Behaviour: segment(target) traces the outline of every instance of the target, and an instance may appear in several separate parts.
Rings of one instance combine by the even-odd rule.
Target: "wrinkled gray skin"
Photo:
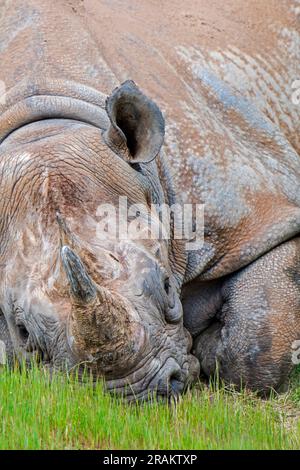
[[[284,385],[292,368],[292,343],[300,337],[299,298],[300,167],[299,162],[299,108],[291,102],[291,83],[299,77],[298,20],[294,1],[249,2],[247,8],[236,0],[220,5],[198,0],[190,1],[191,15],[182,10],[182,3],[176,0],[151,7],[146,1],[48,2],[41,0],[20,0],[0,3],[1,74],[8,91],[0,119],[1,201],[0,303],[2,311],[0,331],[10,359],[12,350],[21,359],[37,354],[51,367],[71,367],[84,362],[96,376],[105,376],[108,388],[127,393],[128,398],[143,398],[155,389],[163,396],[180,393],[200,373],[197,359],[189,354],[191,343],[187,329],[194,338],[193,351],[206,375],[214,374],[217,366],[223,380],[264,392]],[[172,241],[104,241],[97,238],[96,213],[99,202],[116,203],[118,195],[126,195],[131,203],[205,203],[205,240],[201,250],[186,252],[183,244]],[[156,100],[165,115],[166,133],[161,112],[148,96]],[[115,90],[116,85],[133,78],[144,94],[130,81]]]

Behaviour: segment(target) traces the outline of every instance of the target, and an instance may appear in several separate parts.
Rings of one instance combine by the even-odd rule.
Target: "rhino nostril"
[[[173,394],[177,395],[183,392],[184,388],[184,383],[183,381],[179,379],[177,374],[176,374],[170,378],[169,387],[170,390],[169,390],[171,394]]]

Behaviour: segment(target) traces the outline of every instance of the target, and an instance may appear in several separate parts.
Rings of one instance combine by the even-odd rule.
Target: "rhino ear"
[[[143,94],[138,88],[133,81],[126,81],[119,87],[115,89],[106,101],[106,110],[110,120],[110,126],[105,135],[107,143],[116,153],[126,160],[132,163],[146,163],[151,161],[156,157],[159,152],[163,142],[165,128],[164,119],[160,110],[157,105]]]

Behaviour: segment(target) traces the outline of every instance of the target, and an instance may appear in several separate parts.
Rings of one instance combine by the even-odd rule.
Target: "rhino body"
[[[299,282],[300,213],[299,104],[293,84],[299,77],[299,3],[292,0],[248,1],[209,2],[194,0],[190,2],[124,1],[66,1],[21,0],[0,2],[0,78],[5,82],[6,94],[0,105],[1,201],[1,273],[0,277],[1,335],[9,357],[13,352],[27,359],[38,346],[43,360],[59,366],[67,361],[70,367],[82,360],[95,365],[95,374],[104,374],[112,388],[123,388],[130,383],[137,397],[156,387],[165,396],[171,390],[179,392],[200,373],[196,359],[188,353],[192,345],[186,330],[193,336],[193,351],[206,375],[214,374],[217,363],[221,378],[233,384],[245,384],[255,390],[279,389],[286,381],[292,366],[293,343],[300,339]],[[143,202],[145,186],[155,203],[205,204],[204,245],[197,250],[186,250],[180,242],[148,244],[124,248],[127,277],[116,278],[112,259],[107,261],[107,254],[121,251],[120,244],[102,245],[96,240],[93,216],[100,201],[115,202],[117,196],[126,194],[132,202]],[[183,319],[162,306],[155,265],[165,268],[180,310],[183,305]],[[136,146],[130,136],[139,122],[129,123],[125,108],[129,100],[145,126],[134,135]],[[112,316],[117,329],[101,336],[105,305],[113,305],[104,318]],[[87,323],[83,315],[92,298],[91,311],[102,311]],[[139,275],[144,280],[140,303],[136,307]],[[165,117],[164,144],[160,111],[146,96],[154,100]],[[90,276],[107,290],[96,293]],[[119,126],[127,137],[127,148],[120,140]],[[64,300],[71,285],[72,307]],[[105,143],[114,156],[121,149],[121,158],[105,154]],[[103,346],[108,336],[114,339],[114,347]],[[142,134],[145,127],[150,129],[151,142]],[[125,325],[117,319],[130,310]],[[78,279],[85,280],[79,297]],[[100,134],[105,138],[99,148]],[[115,300],[114,293],[124,300]]]

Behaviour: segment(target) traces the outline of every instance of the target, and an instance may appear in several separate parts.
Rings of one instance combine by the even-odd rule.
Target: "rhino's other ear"
[[[119,87],[115,89],[106,101],[106,109],[111,125],[104,135],[109,146],[124,159],[132,163],[146,163],[152,161],[158,154],[163,143],[165,127],[164,123],[164,119],[160,110],[157,105],[143,94],[138,88],[133,81],[128,80]]]

